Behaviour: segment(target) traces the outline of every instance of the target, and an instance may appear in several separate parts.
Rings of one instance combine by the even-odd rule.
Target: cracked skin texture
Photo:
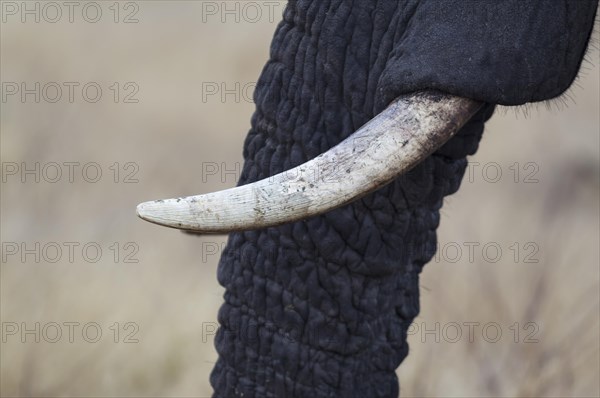
[[[598,1],[518,1],[423,0],[419,1],[289,1],[274,35],[269,59],[259,79],[254,96],[256,108],[244,147],[245,162],[239,184],[246,184],[285,171],[311,159],[343,140],[382,110],[397,96],[419,90],[433,89],[482,101],[487,103],[456,136],[410,172],[377,191],[353,203],[323,215],[277,227],[231,234],[218,268],[218,279],[226,290],[218,318],[221,325],[215,340],[219,358],[210,377],[215,397],[397,397],[400,391],[395,371],[408,352],[406,330],[419,311],[419,273],[434,253],[443,197],[457,191],[467,164],[466,156],[475,153],[486,121],[491,117],[495,104],[516,105],[555,98],[568,88],[577,74],[593,25]]]

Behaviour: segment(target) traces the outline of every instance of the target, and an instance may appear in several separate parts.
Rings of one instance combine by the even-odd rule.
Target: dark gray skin
[[[592,28],[598,1],[495,2],[447,1],[354,2],[350,1],[290,1],[272,42],[270,56],[255,90],[256,111],[244,147],[245,162],[239,185],[254,182],[302,164],[342,141],[381,111],[396,97],[418,91],[432,89],[484,102],[483,106],[458,134],[409,172],[373,193],[326,214],[280,226],[231,234],[219,264],[218,279],[226,290],[219,314],[220,327],[215,343],[220,357],[210,377],[217,397],[395,397],[400,393],[395,371],[408,352],[406,330],[419,311],[419,273],[435,252],[439,212],[445,196],[457,191],[467,163],[466,157],[476,152],[486,119],[491,117],[495,104],[516,105],[553,98],[564,92],[572,82],[580,66]]]

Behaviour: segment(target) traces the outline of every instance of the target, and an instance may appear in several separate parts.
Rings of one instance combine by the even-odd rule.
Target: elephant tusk
[[[296,221],[323,213],[348,203],[378,189],[412,168],[446,142],[472,117],[482,104],[473,100],[426,90],[397,98],[383,111],[338,145],[308,162],[274,176],[246,185],[207,194],[171,199],[146,202],[137,206],[137,215],[143,219],[160,225],[203,233],[222,233],[263,228]]]

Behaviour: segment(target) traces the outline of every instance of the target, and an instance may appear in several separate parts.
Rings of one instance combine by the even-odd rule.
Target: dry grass
[[[32,183],[12,178],[1,185],[2,242],[97,242],[104,252],[97,264],[84,261],[79,253],[71,264],[65,255],[58,263],[25,261],[11,255],[1,266],[1,318],[3,325],[57,322],[98,322],[104,334],[98,343],[88,343],[77,332],[72,344],[65,335],[57,343],[21,341],[19,336],[7,336],[1,347],[1,396],[210,396],[208,375],[216,358],[211,336],[222,292],[215,275],[218,256],[212,253],[224,238],[194,237],[141,222],[133,215],[136,203],[149,199],[211,191],[235,184],[231,176],[224,182],[211,175],[204,184],[200,177],[203,162],[226,162],[229,168],[241,161],[241,148],[253,107],[252,103],[211,100],[202,104],[201,82],[251,82],[256,79],[266,59],[274,24],[263,18],[259,23],[200,23],[202,2],[140,2],[139,24],[113,24],[109,15],[99,23],[2,23],[1,82],[97,81],[108,91],[109,83],[133,81],[139,85],[138,104],[99,102],[22,103],[10,100],[1,104],[2,162],[98,162],[105,176],[95,185],[82,180]],[[410,339],[411,354],[399,371],[404,396],[599,396],[599,213],[599,83],[597,62],[572,93],[577,102],[562,112],[534,111],[529,118],[516,117],[512,111],[493,117],[474,162],[497,162],[504,174],[498,183],[486,183],[477,167],[473,182],[465,181],[459,193],[446,200],[439,241],[448,251],[426,267],[422,277],[422,310]],[[137,162],[139,184],[112,183],[111,163]],[[139,248],[136,265],[113,261],[111,243],[134,242]],[[498,262],[485,261],[480,248],[493,241],[503,250]],[[125,322],[136,322],[138,343],[123,344]],[[495,321],[503,334],[498,342],[490,343],[494,330],[483,336],[481,327]],[[524,183],[527,162],[538,164],[537,183]],[[538,248],[534,263],[524,263],[528,241]],[[537,326],[536,342],[525,343],[528,321]],[[452,264],[451,246],[463,247],[462,259]],[[471,343],[464,322],[479,322]],[[471,262],[465,242],[480,243]],[[110,325],[120,322],[119,343],[115,343]],[[517,161],[522,169],[517,184],[510,166]],[[461,326],[464,335],[453,341],[453,322]],[[438,321],[440,342],[435,341],[436,333],[422,334],[423,327],[434,330]],[[516,343],[511,325],[517,323],[521,329]],[[518,262],[513,259],[515,241],[520,247]]]

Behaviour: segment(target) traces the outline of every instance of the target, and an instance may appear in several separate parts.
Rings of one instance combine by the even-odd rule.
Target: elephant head
[[[218,279],[226,289],[219,315],[220,328],[215,340],[219,358],[210,378],[217,397],[390,397],[399,395],[395,370],[407,354],[406,331],[419,311],[418,274],[434,253],[443,198],[457,190],[466,167],[466,157],[476,152],[485,124],[497,104],[517,105],[559,97],[572,83],[584,55],[597,8],[597,1],[493,1],[448,0],[355,2],[343,1],[290,0],[271,44],[271,54],[254,91],[256,109],[244,147],[245,161],[238,188],[210,194],[141,204],[137,213],[144,219],[172,227],[208,233],[232,232],[219,264]]]

